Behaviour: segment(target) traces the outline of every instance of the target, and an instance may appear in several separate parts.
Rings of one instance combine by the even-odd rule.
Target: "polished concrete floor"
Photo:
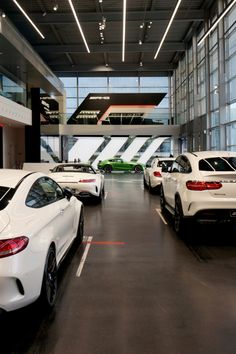
[[[167,214],[163,220],[159,213],[159,196],[149,193],[143,186],[142,175],[126,174],[106,174],[106,198],[102,204],[85,203],[85,241],[79,250],[72,248],[59,271],[59,292],[55,308],[49,312],[40,309],[37,303],[26,308],[8,314],[0,319],[0,353],[40,353],[115,354],[236,354],[236,234],[235,230],[204,228],[195,230],[183,240],[177,237],[171,225],[171,217]],[[85,252],[87,256],[80,276],[76,276],[79,265],[85,258]]]

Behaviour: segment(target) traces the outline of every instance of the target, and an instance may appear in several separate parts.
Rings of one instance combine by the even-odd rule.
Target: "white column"
[[[79,158],[81,162],[87,162],[96,151],[101,144],[103,143],[104,139],[103,137],[79,137],[77,141],[73,146],[69,152],[68,155],[68,160],[73,162],[74,160]]]
[[[159,137],[152,141],[152,142],[145,151],[137,162],[145,164],[154,153],[159,147],[163,142],[163,141],[167,139],[167,137]]]

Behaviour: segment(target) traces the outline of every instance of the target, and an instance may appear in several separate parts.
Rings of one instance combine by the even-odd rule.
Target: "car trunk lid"
[[[54,179],[59,183],[78,183],[81,179],[90,178],[94,175],[92,175],[88,173],[80,173],[78,172],[74,173],[66,172],[62,172],[60,173],[56,173],[51,175],[52,178],[56,178]]]
[[[208,191],[212,197],[215,197],[220,198],[218,197],[227,198],[236,198],[236,171],[228,172],[230,171],[224,172],[214,171],[216,172],[201,171],[201,174],[203,178],[203,180],[211,182],[220,182],[222,186],[218,189],[213,189]]]

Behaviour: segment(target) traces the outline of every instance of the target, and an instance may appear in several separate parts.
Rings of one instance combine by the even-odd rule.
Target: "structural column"
[[[0,168],[3,168],[3,128],[4,127],[0,126]]]
[[[32,88],[31,91],[31,98],[32,120],[32,125],[30,126],[26,126],[25,129],[25,161],[28,162],[40,162],[40,88]]]

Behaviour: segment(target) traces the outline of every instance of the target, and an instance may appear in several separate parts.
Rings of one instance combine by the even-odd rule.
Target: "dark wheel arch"
[[[55,303],[57,294],[57,271],[58,269],[56,259],[56,254],[55,245],[51,244],[48,250],[48,252],[46,258],[43,277],[40,299],[42,303],[45,307],[53,307]]]
[[[105,165],[103,169],[104,169],[105,173],[111,173],[112,171],[112,166],[110,165]]]
[[[142,166],[140,165],[135,165],[134,168],[135,173],[141,173],[143,170]]]
[[[164,212],[165,210],[166,204],[164,192],[163,186],[161,184],[160,189],[160,203],[161,211]]]
[[[174,218],[174,227],[175,231],[179,236],[183,236],[186,226],[186,222],[184,219],[183,211],[182,206],[181,200],[179,196],[178,195],[175,197],[175,201]]]
[[[78,225],[77,232],[75,240],[78,245],[80,245],[81,244],[83,240],[84,230],[84,208],[85,207],[81,206],[81,209],[79,221]]]

